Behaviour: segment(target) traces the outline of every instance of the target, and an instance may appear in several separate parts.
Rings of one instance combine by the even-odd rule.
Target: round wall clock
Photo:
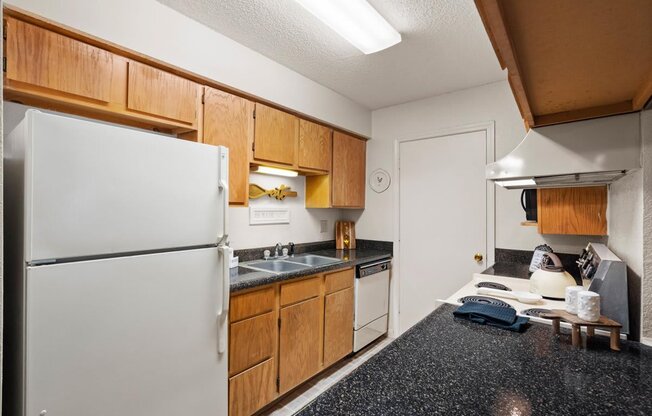
[[[381,193],[388,189],[389,185],[390,187],[391,179],[390,174],[386,171],[382,169],[377,169],[372,172],[369,180],[369,184],[372,190],[378,193]]]

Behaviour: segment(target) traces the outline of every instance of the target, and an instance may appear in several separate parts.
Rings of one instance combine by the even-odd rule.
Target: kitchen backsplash
[[[533,255],[533,251],[496,248],[495,251],[495,263],[512,263],[525,264],[529,265]],[[579,258],[579,254],[559,253],[556,252],[562,263],[564,268],[574,277],[579,277],[579,269],[576,262]]]

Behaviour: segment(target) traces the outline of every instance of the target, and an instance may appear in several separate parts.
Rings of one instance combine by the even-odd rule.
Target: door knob
[[[484,261],[483,260],[483,255],[480,253],[475,253],[474,258],[475,261],[478,262]]]

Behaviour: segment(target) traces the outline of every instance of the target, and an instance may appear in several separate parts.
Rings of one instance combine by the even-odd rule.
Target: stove
[[[512,289],[502,284],[495,282],[487,281],[483,281],[476,284],[475,287],[480,288],[489,288],[498,290],[511,291]]]
[[[503,301],[496,298],[486,296],[474,295],[466,296],[457,300],[463,304],[467,302],[473,302],[490,305],[494,306],[507,308],[511,307],[511,305]]]
[[[459,305],[467,301],[476,301],[482,303],[503,307],[513,307],[519,315],[528,316],[532,321],[551,324],[549,319],[540,318],[539,314],[552,309],[565,309],[564,301],[544,299],[537,304],[526,304],[514,299],[504,298],[493,295],[478,295],[477,290],[484,287],[500,290],[509,291],[520,291],[529,292],[530,284],[528,279],[523,279],[481,274],[474,274],[470,282],[469,282],[449,297],[443,301],[450,304]]]
[[[526,304],[514,299],[504,298],[493,295],[489,296],[481,295],[476,294],[478,289],[484,287],[500,290],[529,292],[529,279],[523,279],[475,273],[470,281],[449,297],[438,301],[459,306],[465,302],[472,301],[503,307],[511,307],[515,309],[518,315],[526,316],[532,321],[552,325],[552,320],[541,318],[540,314],[547,312],[553,309],[565,309],[565,304],[563,300],[553,300],[544,298],[537,304]],[[609,335],[609,331],[596,330],[595,334]],[[562,322],[561,325],[564,328],[570,328],[569,324]],[[584,280],[584,286],[588,287],[590,281]],[[621,339],[626,339],[626,335],[621,332]]]
[[[549,313],[553,312],[549,309],[541,308],[529,308],[531,309],[527,309],[520,311],[520,314],[523,315],[531,317],[540,317],[540,315],[545,313]]]

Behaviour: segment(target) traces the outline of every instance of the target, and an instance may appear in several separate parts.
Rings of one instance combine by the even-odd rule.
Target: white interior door
[[[434,310],[439,305],[436,300],[448,297],[471,279],[474,272],[480,272],[485,269],[487,256],[493,257],[493,231],[493,188],[487,185],[485,177],[485,165],[493,153],[493,140],[488,140],[489,128],[462,133],[450,134],[429,138],[399,142],[399,256],[400,266],[399,299],[399,329],[402,333]],[[484,255],[484,260],[479,262],[473,259],[476,252]]]
[[[33,267],[28,268],[26,286],[26,388],[25,393],[26,415],[38,415],[45,409],[48,416],[132,416],[227,415],[227,352],[218,353],[218,335],[226,336],[226,321],[217,317],[222,295],[221,275],[217,248],[204,249]]]

